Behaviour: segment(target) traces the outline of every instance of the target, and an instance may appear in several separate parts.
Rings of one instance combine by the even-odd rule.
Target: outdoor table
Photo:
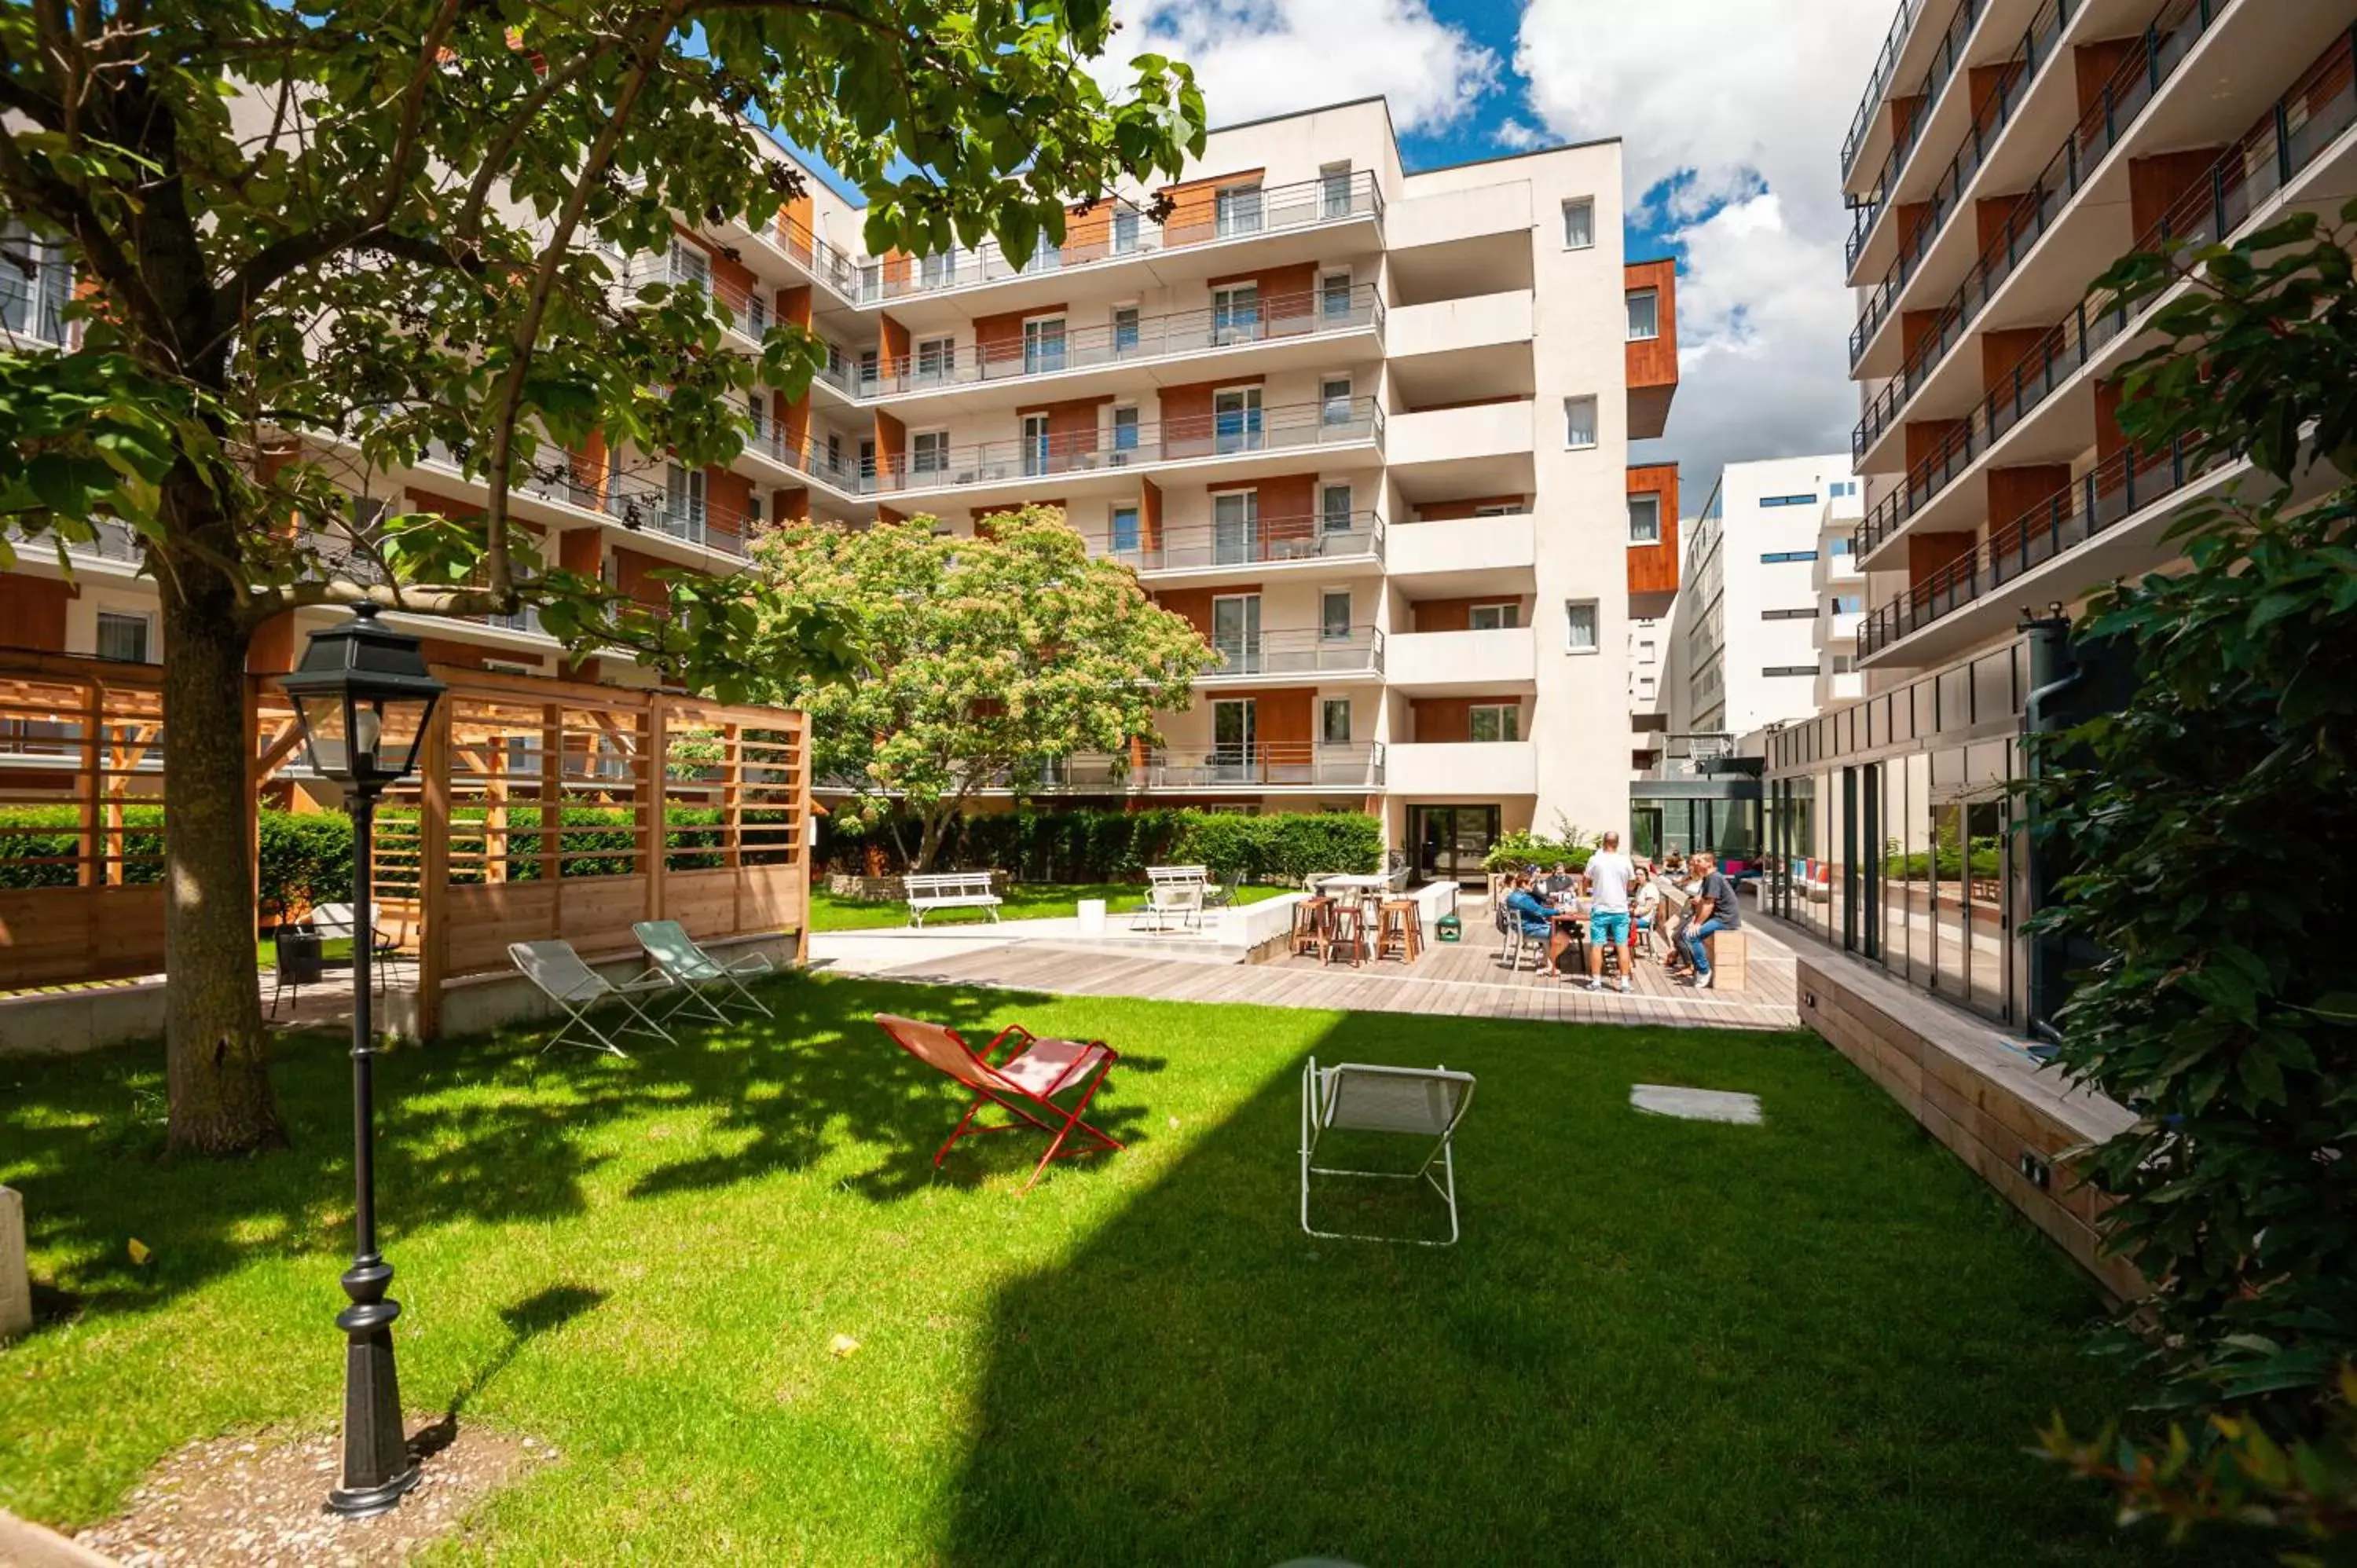
[[[1578,900],[1570,908],[1556,910],[1550,918],[1547,961],[1550,975],[1560,974],[1560,960],[1566,950],[1576,950],[1576,972],[1585,973],[1587,961],[1586,937],[1588,916],[1586,900]]]
[[[1319,891],[1327,896],[1364,907],[1373,904],[1388,887],[1389,878],[1380,874],[1351,874],[1318,877]]]

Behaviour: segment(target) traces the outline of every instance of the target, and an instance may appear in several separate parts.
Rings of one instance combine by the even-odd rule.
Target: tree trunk
[[[950,819],[950,813],[938,805],[925,809],[921,818],[921,830],[916,863],[910,867],[911,871],[920,873],[931,870],[939,849],[946,823]]]
[[[166,1011],[169,1148],[216,1155],[284,1144],[286,1139],[267,1077],[254,938],[254,889],[249,835],[248,755],[254,740],[247,734],[242,685],[249,637],[239,623],[235,596],[212,568],[183,555],[169,572],[159,572],[165,656],[163,685],[167,875],[166,937],[170,972]],[[225,531],[209,498],[180,509],[212,512],[215,529],[191,528],[198,534]]]

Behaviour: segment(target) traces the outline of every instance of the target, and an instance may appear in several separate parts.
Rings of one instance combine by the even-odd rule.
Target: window
[[[1854,655],[1846,654],[1834,654],[1831,660],[1831,673],[1837,675],[1854,673],[1856,667],[1856,660]]]
[[[915,372],[920,381],[935,382],[948,380],[953,371],[955,358],[955,345],[953,338],[941,337],[921,340],[918,343],[915,355]]]
[[[1857,594],[1834,595],[1831,600],[1831,613],[1835,616],[1860,614],[1863,608],[1863,596]]]
[[[150,618],[145,615],[100,611],[97,617],[97,656],[105,660],[140,663],[148,662]]]
[[[1140,511],[1135,504],[1121,503],[1114,506],[1111,512],[1111,549],[1116,554],[1134,553],[1141,549]]]
[[[1565,249],[1586,249],[1594,246],[1594,205],[1591,198],[1579,198],[1566,200],[1562,205],[1563,243]]]
[[[1638,659],[1640,663],[1652,663],[1657,661],[1657,644],[1652,640],[1644,640],[1638,643]]]
[[[670,281],[709,290],[709,258],[704,251],[683,241],[674,240],[670,247],[668,271]]]
[[[1565,399],[1566,448],[1577,450],[1592,449],[1598,446],[1598,401],[1593,395]]]
[[[1645,289],[1629,293],[1626,297],[1627,308],[1627,338],[1631,341],[1653,339],[1659,338],[1659,297],[1657,289]]]
[[[1043,475],[1049,471],[1049,418],[1045,413],[1022,415],[1021,431],[1024,473],[1029,476]]]
[[[748,295],[745,316],[745,328],[749,336],[759,337],[767,332],[769,312],[767,299],[757,290]]]
[[[1260,335],[1259,295],[1256,283],[1221,286],[1213,290],[1213,344],[1220,345],[1256,340]]]
[[[758,444],[766,442],[766,406],[763,397],[758,393],[748,397],[747,404],[750,435],[753,441]]]
[[[1135,452],[1138,448],[1140,429],[1138,407],[1133,406],[1117,406],[1112,412],[1112,445],[1116,462],[1127,460],[1117,455]]]
[[[1324,744],[1337,746],[1348,745],[1351,740],[1351,704],[1348,698],[1329,697],[1321,700],[1321,738]]]
[[[1661,498],[1658,494],[1646,493],[1628,496],[1629,543],[1635,545],[1652,545],[1662,542]]]
[[[1519,704],[1477,704],[1469,708],[1469,737],[1473,742],[1513,742],[1519,740]]]
[[[0,227],[0,250],[32,264],[33,275],[27,276],[13,262],[0,263],[0,323],[10,335],[65,346],[66,334],[61,314],[71,293],[71,267],[62,245],[36,239],[22,225],[12,222]]]
[[[1262,188],[1258,183],[1221,188],[1215,192],[1215,231],[1218,238],[1225,238],[1260,232],[1263,227]]]
[[[1113,348],[1116,356],[1137,351],[1141,340],[1141,310],[1137,305],[1116,306],[1112,314]]]
[[[1817,665],[1813,664],[1802,665],[1773,666],[1762,668],[1762,676],[1774,678],[1790,677],[1814,677],[1818,672]]]
[[[1026,375],[1059,371],[1065,368],[1065,321],[1060,316],[1026,320],[1023,325],[1024,369]]]
[[[675,463],[667,465],[665,531],[679,536],[701,539],[705,516],[706,476],[703,469],[687,467]]]
[[[759,495],[748,495],[746,502],[745,521],[748,523],[759,522],[762,518],[762,504]]]
[[[1520,607],[1518,602],[1471,605],[1469,610],[1469,628],[1475,630],[1513,629],[1520,626]]]
[[[920,261],[920,269],[921,286],[928,288],[950,287],[955,281],[955,252],[942,252],[924,256]]]
[[[1596,599],[1566,601],[1566,650],[1575,653],[1593,653],[1598,651],[1598,607]]]
[[[1111,224],[1113,252],[1116,254],[1129,254],[1139,249],[1140,216],[1138,210],[1124,203],[1115,207]]]
[[[1329,641],[1348,640],[1351,634],[1351,595],[1348,589],[1328,589],[1321,592],[1320,606],[1321,635]]]
[[[1827,553],[1830,557],[1845,557],[1852,554],[1854,540],[1849,535],[1835,536],[1829,542]]]
[[[1261,449],[1264,444],[1262,418],[1262,388],[1254,386],[1215,391],[1213,400],[1214,441],[1216,450],[1222,454]]]
[[[872,393],[877,388],[880,376],[880,349],[874,348],[861,349],[858,358],[857,380],[863,391]]]
[[[1640,698],[1645,700],[1652,700],[1657,693],[1657,682],[1652,675],[1644,675],[1640,678],[1638,684]]]
[[[1328,272],[1321,276],[1319,285],[1319,313],[1328,324],[1348,323],[1352,314],[1352,288],[1351,272],[1346,271]]]
[[[1353,489],[1350,484],[1329,484],[1320,488],[1320,531],[1326,534],[1347,533],[1352,529]]]
[[[840,434],[829,433],[826,439],[827,467],[831,472],[840,472],[842,466],[842,445]]]
[[[1761,563],[1767,564],[1803,563],[1815,561],[1817,557],[1815,550],[1763,553],[1760,557]]]
[[[1817,504],[1819,497],[1813,492],[1764,497],[1759,504],[1762,509],[1798,506],[1812,506]]]
[[[1320,383],[1321,424],[1328,427],[1344,426],[1351,423],[1352,384],[1350,377],[1323,377]]]
[[[1813,606],[1801,608],[1769,609],[1761,611],[1761,620],[1767,621],[1811,620],[1817,618],[1817,609]]]
[[[1327,219],[1347,217],[1352,210],[1351,166],[1346,161],[1324,165],[1320,169],[1321,216]]]
[[[1847,480],[1836,480],[1829,484],[1827,492],[1830,499],[1859,494],[1859,481],[1854,478]]]
[[[1486,503],[1476,505],[1471,514],[1476,518],[1481,518],[1520,515],[1524,510],[1524,504],[1519,501],[1512,502]]]
[[[943,430],[916,433],[911,437],[911,469],[918,474],[945,474],[949,468],[949,433]]]

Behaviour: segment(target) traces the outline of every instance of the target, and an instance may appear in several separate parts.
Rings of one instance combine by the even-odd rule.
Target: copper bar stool
[[[1414,898],[1383,899],[1379,906],[1379,921],[1374,956],[1379,960],[1393,957],[1394,945],[1401,961],[1412,963],[1423,951],[1419,905]]]
[[[1306,897],[1297,904],[1289,950],[1295,955],[1319,955],[1328,940],[1334,902],[1331,898],[1321,895]]]

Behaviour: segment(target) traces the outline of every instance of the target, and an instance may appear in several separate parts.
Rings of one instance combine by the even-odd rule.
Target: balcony
[[[544,467],[533,466],[511,479],[510,495],[519,516],[553,511],[557,521],[587,520],[611,522],[630,531],[743,558],[752,521],[734,509],[685,495],[674,498],[665,489],[608,470],[597,483],[580,477],[600,466],[559,449],[557,460]],[[416,469],[457,478],[471,490],[488,491],[487,480],[441,443],[431,443],[418,459]]]
[[[1392,529],[1385,549],[1388,575],[1411,586],[1418,597],[1457,597],[1486,593],[1523,593],[1532,588],[1536,561],[1535,518],[1528,512],[1402,524]]]
[[[1150,753],[1142,787],[1147,789],[1189,791],[1294,789],[1371,789],[1383,787],[1387,770],[1387,748],[1379,744],[1341,744],[1269,742],[1197,748],[1158,748]]]
[[[1528,740],[1501,742],[1395,743],[1387,748],[1388,788],[1396,792],[1430,796],[1529,796],[1536,793],[1538,773],[1535,744]]]
[[[1391,417],[1384,443],[1392,475],[1405,500],[1425,501],[1466,495],[1526,494],[1534,489],[1535,404],[1529,399],[1402,413]]]
[[[740,348],[759,348],[771,322],[768,294],[759,288],[748,290],[715,275],[707,263],[702,267],[681,264],[683,250],[667,254],[632,257],[623,265],[618,284],[627,300],[636,304],[642,290],[658,285],[673,289],[694,289],[705,293],[724,308],[728,321],[728,336]],[[693,249],[693,255],[703,258],[705,252]]]
[[[1648,776],[1656,779],[1687,779],[1712,777],[1731,773],[1758,772],[1761,759],[1737,757],[1735,736],[1723,732],[1667,733],[1664,746],[1657,750]]]
[[[1900,0],[1877,57],[1865,91],[1842,145],[1840,158],[1844,179],[1846,183],[1865,155],[1873,149],[1884,123],[1885,93],[1898,71],[1901,57],[1927,0]]]
[[[870,258],[860,264],[857,295],[860,304],[874,305],[909,300],[1026,279],[1052,279],[1083,267],[1098,267],[1359,221],[1382,221],[1384,203],[1372,170],[1259,189],[1254,201],[1232,200],[1180,209],[1158,226],[1130,203],[1115,199],[1100,223],[1092,212],[1069,219],[1064,245],[1043,244],[1028,259],[1010,259],[994,243],[923,257]]]
[[[1860,634],[1866,612],[1860,611],[1832,614],[1826,621],[1826,638],[1829,642],[1841,643],[1856,642]]]
[[[1135,384],[1134,371],[1142,366],[1198,358],[1251,354],[1254,369],[1322,366],[1333,358],[1332,339],[1354,334],[1365,335],[1380,354],[1386,314],[1373,285],[1360,285],[1345,292],[1315,291],[1261,298],[1250,311],[1199,310],[1148,317],[1125,325],[1068,328],[1052,341],[1009,339],[895,358],[882,363],[876,373],[846,381],[846,388],[864,400],[942,396],[987,386],[1055,380],[1057,395],[1076,396]],[[1270,351],[1274,346],[1302,345],[1292,354]]]
[[[1134,473],[1174,467],[1265,469],[1299,461],[1300,454],[1322,449],[1383,446],[1385,420],[1374,401],[1363,398],[1187,416],[1113,432],[1092,429],[1065,435],[1006,440],[951,449],[918,463],[895,457],[879,473],[857,477],[866,494],[906,496],[975,494],[977,500],[1012,499],[1039,490],[1044,478],[1069,491],[1075,480],[1098,479],[1105,490],[1134,488]]]
[[[97,564],[135,571],[145,564],[139,534],[128,524],[103,518],[88,520],[94,534],[90,539],[68,540],[56,532],[45,531],[37,538],[29,536],[15,524],[0,523],[0,538],[16,553],[18,568],[29,563],[52,564],[59,543],[72,562]]]
[[[1260,581],[1275,569],[1297,566],[1329,572],[1345,566],[1379,571],[1383,561],[1385,528],[1380,514],[1364,510],[1342,514],[1255,519],[1234,524],[1211,523],[1162,530],[1160,537],[1150,544],[1139,540],[1117,540],[1101,553],[1148,577],[1211,578],[1233,573],[1242,580]]]
[[[1369,625],[1330,631],[1321,629],[1272,630],[1240,636],[1215,635],[1210,639],[1222,662],[1198,678],[1198,685],[1248,684],[1280,679],[1379,676],[1384,670],[1387,640],[1380,630]]]
[[[848,304],[858,304],[861,296],[861,267],[857,259],[816,236],[808,226],[780,209],[773,224],[745,226],[740,230],[760,244],[763,253],[783,261]]]
[[[1392,379],[1401,400],[1412,405],[1443,404],[1502,394],[1528,395],[1534,390],[1534,292],[1523,288],[1396,307],[1385,333]]]
[[[1535,684],[1536,631],[1526,628],[1394,634],[1388,640],[1386,674],[1389,684],[1432,694],[1481,694],[1527,691]]]

